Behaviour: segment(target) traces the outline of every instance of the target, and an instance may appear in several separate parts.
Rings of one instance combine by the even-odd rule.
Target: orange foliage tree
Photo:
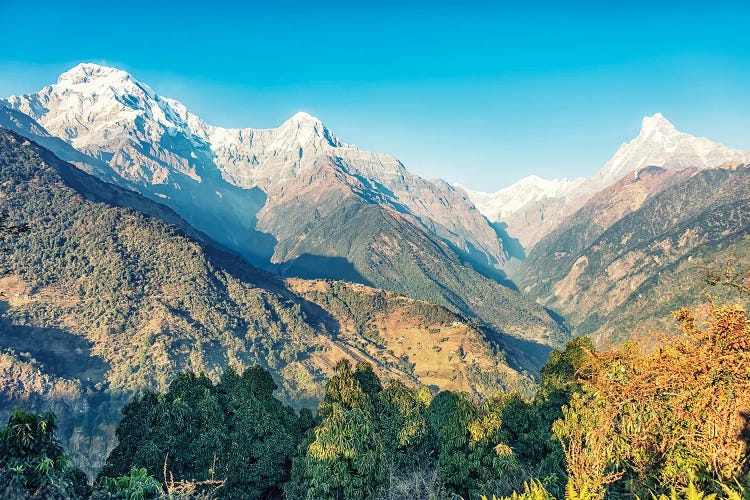
[[[636,344],[629,342],[616,351],[592,355],[591,366],[582,373],[583,393],[566,408],[564,417],[555,424],[555,432],[563,444],[569,469],[570,487],[579,492],[585,490],[595,497],[603,497],[605,484],[612,483],[610,490],[646,495],[689,484],[691,478],[708,489],[720,489],[720,484],[734,481],[748,470],[748,424],[750,417],[750,325],[745,309],[735,305],[716,305],[709,303],[705,314],[700,316],[686,309],[674,313],[685,335],[667,340],[661,348],[649,353],[641,352]]]

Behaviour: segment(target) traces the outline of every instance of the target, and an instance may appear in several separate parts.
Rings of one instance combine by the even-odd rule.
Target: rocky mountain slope
[[[53,408],[61,417],[61,434],[77,461],[90,472],[98,468],[112,445],[120,407],[135,393],[151,388],[163,389],[177,372],[188,369],[216,376],[227,366],[242,367],[258,364],[273,371],[283,398],[299,405],[312,405],[323,389],[323,381],[340,357],[372,362],[380,377],[484,393],[502,389],[528,390],[532,381],[522,370],[534,371],[533,360],[524,356],[513,339],[483,329],[440,306],[364,286],[326,281],[283,280],[256,269],[197,231],[164,206],[90,176],[19,135],[0,129],[0,206],[12,216],[11,223],[27,222],[31,230],[10,240],[11,253],[0,253],[0,350],[0,399],[5,418],[15,404],[40,409]]]
[[[750,152],[737,151],[705,138],[694,137],[679,131],[659,113],[643,119],[639,136],[622,145],[610,161],[594,177],[572,181],[547,181],[533,176],[495,194],[468,192],[480,210],[506,228],[509,235],[516,235],[523,248],[522,260],[507,268],[522,291],[565,317],[575,334],[591,334],[601,346],[634,338],[652,340],[650,330],[665,330],[670,324],[670,313],[682,305],[703,301],[705,284],[698,279],[703,269],[748,254],[747,204],[750,197],[750,180],[746,164],[750,163]]]
[[[474,207],[463,192],[441,181],[428,181],[410,173],[392,156],[367,152],[343,143],[316,118],[300,112],[276,129],[228,129],[207,125],[178,102],[160,96],[122,70],[84,63],[61,75],[58,82],[32,94],[7,98],[0,120],[28,138],[44,141],[66,160],[104,180],[138,192],[173,209],[192,226],[261,267],[288,276],[343,279],[376,286],[437,303],[523,338],[558,345],[567,337],[560,325],[543,309],[502,285],[504,275],[499,269],[507,256],[499,232]]]
[[[749,166],[727,164],[723,167],[711,169],[687,168],[678,171],[657,167],[647,167],[609,187],[593,197],[577,212],[535,246],[519,274],[519,282],[522,289],[566,317],[577,334],[592,334],[599,345],[647,336],[650,329],[660,329],[670,322],[670,312],[682,306],[702,301],[705,297],[700,276],[706,268],[737,258],[745,260],[750,253],[750,170]]]
[[[696,137],[678,130],[660,112],[643,119],[639,135],[631,141],[622,145],[615,154],[593,178],[589,181],[597,191],[613,184],[629,173],[647,166],[657,166],[671,170],[681,170],[687,168],[709,169],[718,167],[727,163],[735,163],[750,162],[750,152],[735,150],[703,137]]]

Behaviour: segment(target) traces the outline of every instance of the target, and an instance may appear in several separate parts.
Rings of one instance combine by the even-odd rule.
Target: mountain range
[[[534,246],[515,277],[520,287],[529,295],[562,314],[576,333],[592,335],[597,345],[604,346],[638,338],[653,342],[654,332],[674,332],[671,312],[685,306],[705,301],[705,285],[700,278],[707,269],[737,262],[746,262],[750,249],[750,169],[747,165],[727,164],[720,168],[708,169],[689,168],[678,171],[657,167],[646,167],[626,177],[592,197],[582,207]]]
[[[12,252],[0,252],[0,416],[5,418],[15,405],[42,410],[53,408],[60,417],[60,435],[78,463],[91,473],[97,471],[114,443],[114,431],[121,407],[134,395],[149,389],[164,390],[177,374],[188,369],[217,378],[229,365],[241,371],[247,366],[259,365],[271,370],[280,388],[279,396],[298,407],[314,405],[324,390],[324,382],[341,358],[372,363],[377,374],[385,378],[471,392],[479,397],[501,388],[528,392],[533,384],[531,375],[544,357],[533,358],[522,342],[487,329],[440,306],[362,285],[328,280],[282,279],[259,269],[192,227],[171,210],[130,191],[103,182],[54,156],[51,152],[10,131],[0,129],[0,200],[14,222],[24,220],[31,229],[12,240]]]
[[[565,329],[540,307],[503,285],[502,263],[508,258],[496,229],[471,203],[464,192],[443,181],[428,181],[408,172],[398,160],[385,154],[370,153],[343,143],[319,121],[306,113],[298,113],[276,129],[228,129],[208,125],[175,100],[164,98],[120,69],[82,63],[61,75],[58,82],[32,94],[13,96],[1,103],[5,108],[0,123],[48,147],[60,157],[103,180],[137,192],[174,210],[193,227],[246,258],[254,265],[284,276],[341,279],[370,285],[441,304],[470,317],[476,317],[502,331],[559,346],[566,336]]]
[[[540,240],[583,206],[591,197],[616,183],[629,174],[635,174],[644,167],[655,166],[677,171],[689,168],[705,169],[718,168],[727,164],[750,163],[750,151],[736,150],[702,137],[696,137],[677,130],[660,112],[643,119],[640,132],[632,141],[622,144],[613,157],[593,177],[571,180],[547,180],[534,176],[527,177],[508,187],[494,193],[485,193],[463,188],[480,211],[491,221],[503,224],[507,229],[508,236],[519,239],[527,253]]]
[[[611,159],[592,177],[573,180],[546,180],[532,176],[494,194],[466,191],[487,218],[503,226],[509,236],[517,238],[523,247],[521,261],[504,266],[524,294],[563,316],[577,335],[592,335],[598,345],[603,346],[637,338],[652,342],[653,331],[669,331],[671,312],[683,306],[703,300],[705,284],[698,279],[705,269],[747,257],[749,249],[747,209],[750,205],[749,152],[732,149],[708,139],[680,132],[661,113],[643,119],[640,132],[632,141],[623,144]]]
[[[163,389],[180,370],[202,371],[215,378],[229,366],[241,369],[256,364],[269,369],[280,387],[279,396],[297,406],[315,405],[337,359],[371,362],[380,378],[464,391],[482,399],[497,390],[532,392],[536,375],[552,349],[562,347],[573,335],[588,334],[601,347],[633,339],[654,342],[653,330],[669,332],[670,311],[703,299],[702,269],[750,257],[750,153],[680,132],[659,113],[643,119],[640,132],[591,178],[547,180],[533,175],[493,194],[413,175],[398,159],[345,144],[318,119],[301,111],[275,129],[228,129],[207,124],[177,101],[163,96],[119,69],[84,62],[61,75],[57,82],[33,93],[0,99],[0,206],[13,223],[28,223],[31,230],[12,239],[12,251],[0,256],[0,401],[4,410],[17,403],[61,413],[61,434],[77,462],[93,473],[111,448],[120,409],[134,395],[152,388]]]

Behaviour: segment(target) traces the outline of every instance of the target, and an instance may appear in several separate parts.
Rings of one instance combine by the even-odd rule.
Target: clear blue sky
[[[343,140],[369,150],[392,153],[419,175],[442,178],[484,190],[496,190],[532,172],[545,177],[571,177],[593,174],[622,143],[637,134],[642,116],[660,111],[681,130],[711,138],[737,148],[750,149],[750,47],[748,2],[584,2],[527,3],[475,2],[340,2],[332,1],[236,3],[182,1],[153,7],[147,2],[16,2],[0,0],[0,95],[30,92],[55,81],[58,74],[81,61],[105,63],[127,70],[165,96],[177,98],[209,123],[226,126],[273,127],[300,109],[316,115]]]

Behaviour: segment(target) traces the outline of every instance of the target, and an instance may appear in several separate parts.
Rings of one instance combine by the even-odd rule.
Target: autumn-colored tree
[[[575,393],[567,406],[563,407],[563,417],[553,424],[553,431],[561,442],[566,460],[568,480],[566,490],[566,498],[596,499],[604,497],[606,485],[617,480],[622,476],[622,472],[611,470],[616,461],[615,440],[611,434],[611,427],[614,423],[613,417],[600,397],[595,394],[585,394]]]
[[[673,487],[686,487],[694,477],[697,486],[709,491],[740,477],[748,461],[747,429],[750,412],[750,327],[745,309],[735,305],[720,306],[709,303],[702,316],[685,308],[675,313],[684,335],[667,339],[663,346],[650,353],[642,353],[636,344],[627,344],[615,351],[594,355],[592,368],[582,378],[583,394],[575,397],[564,411],[564,418],[555,425],[555,431],[564,445],[571,485],[577,492],[586,487],[598,498],[604,494],[604,485],[622,477],[612,488],[646,496],[652,492],[668,492]]]

